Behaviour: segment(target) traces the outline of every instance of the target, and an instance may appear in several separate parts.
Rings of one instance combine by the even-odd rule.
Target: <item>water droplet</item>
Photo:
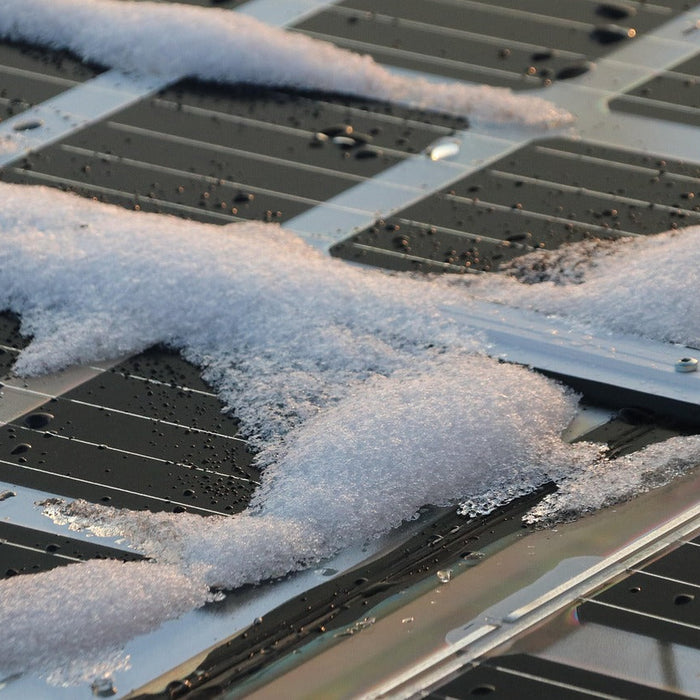
[[[538,62],[548,60],[553,58],[556,53],[552,50],[546,49],[548,50],[539,51],[535,52],[531,55],[532,61]]]
[[[406,624],[414,622],[414,617],[412,616],[404,618],[401,620],[402,624]]]
[[[38,412],[36,413],[32,413],[25,417],[24,421],[27,426],[32,429],[39,429],[48,425],[54,418],[53,414],[46,412]]]
[[[584,74],[590,70],[592,66],[592,64],[586,61],[581,61],[565,66],[558,71],[556,75],[556,80],[565,80],[574,78]]]
[[[27,443],[20,443],[14,447],[11,452],[12,455],[22,454],[28,452],[31,448],[31,444]]]
[[[675,362],[675,368],[676,372],[687,373],[693,372],[697,371],[698,367],[698,360],[693,357],[684,357]]]
[[[693,602],[695,597],[693,594],[686,593],[682,593],[675,596],[674,601],[675,606],[681,606],[689,604]]]
[[[427,148],[426,152],[432,161],[437,161],[452,157],[459,153],[461,144],[459,140],[452,138],[447,138],[443,139],[440,139],[432,144]]]
[[[437,576],[438,580],[442,583],[447,583],[451,580],[452,572],[450,569],[445,569],[443,570],[437,570]]]
[[[350,136],[353,132],[353,128],[351,125],[343,124],[337,124],[324,129],[322,129],[320,133],[325,134],[327,137],[332,138],[338,136]]]
[[[17,123],[13,126],[13,130],[18,132],[36,129],[42,126],[44,122],[40,119],[26,119],[28,120],[21,121]]]
[[[332,138],[333,143],[341,147],[342,149],[347,150],[351,149],[358,145],[358,142],[353,138],[349,136],[339,135]]]
[[[603,17],[617,20],[636,15],[636,9],[632,6],[620,3],[602,3],[596,9],[596,14]]]
[[[606,45],[633,38],[636,36],[636,30],[632,28],[621,27],[621,26],[610,24],[597,27],[592,30],[590,35],[591,39],[602,45]]]
[[[382,156],[382,151],[374,147],[369,146],[365,146],[357,150],[354,155],[356,159],[372,159]]]
[[[477,551],[471,551],[462,553],[461,558],[466,561],[477,561],[482,559],[486,556],[483,552]]]
[[[475,687],[470,690],[468,694],[475,696],[479,696],[488,695],[496,691],[496,687],[490,684],[482,684]]]
[[[50,553],[53,553],[57,551],[61,548],[59,544],[53,543],[49,543],[51,544],[46,545],[45,550]]]

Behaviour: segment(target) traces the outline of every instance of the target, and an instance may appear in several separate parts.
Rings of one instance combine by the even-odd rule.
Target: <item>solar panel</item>
[[[85,64],[66,53],[4,42],[0,46],[0,104],[7,127],[28,138],[26,151],[4,157],[0,178],[7,182],[49,185],[124,207],[220,224],[249,219],[283,223],[339,258],[392,270],[431,272],[485,272],[507,268],[522,254],[581,240],[650,234],[700,222],[700,159],[683,128],[697,126],[697,56],[686,2],[630,3],[443,0],[348,0],[336,3],[296,3],[290,21],[293,31],[367,53],[399,72],[531,90],[581,109],[581,131],[542,138],[517,128],[497,128],[406,106],[307,91],[129,78]],[[260,481],[250,448],[196,369],[164,347],[154,347],[137,356],[26,384],[11,374],[14,358],[27,341],[18,334],[18,318],[0,315],[0,374],[4,382],[0,434],[0,512],[0,577],[22,575],[89,558],[140,559],[118,542],[70,536],[31,507],[45,498],[66,497],[140,510],[224,514],[244,511]],[[488,516],[466,518],[454,509],[425,509],[419,523],[317,569],[257,590],[241,590],[182,622],[192,639],[154,634],[162,659],[139,650],[123,678],[144,697],[208,697],[241,692],[275,693],[274,679],[297,654],[301,663],[314,658],[309,641],[325,652],[366,634],[377,620],[422,595],[459,574],[508,548],[526,547],[520,515],[552,488],[547,487]],[[508,619],[486,619],[424,669],[436,675],[423,679],[419,653],[384,666],[342,681],[331,692],[386,694],[409,686],[438,698],[481,695],[575,697],[586,693],[641,697],[678,697],[689,674],[657,684],[625,667],[618,674],[599,660],[584,663],[561,652],[560,623],[549,618],[552,646],[512,633],[525,652],[509,654],[495,643],[479,656],[477,644],[506,630]],[[576,610],[585,633],[603,627],[669,644],[697,648],[694,597],[698,583],[688,563],[696,558],[697,538],[639,565],[630,576],[608,572],[604,590],[593,585],[580,606],[572,598],[551,613]],[[575,377],[544,367],[582,391],[591,403],[609,405],[618,414],[581,434],[622,455],[669,437],[697,431],[698,405],[684,396],[664,396]],[[68,114],[88,92],[67,92],[80,84],[89,92],[98,76],[114,95],[84,118],[64,119],[65,129],[44,118],[40,103],[59,97]],[[280,3],[193,0],[191,4],[281,15]],[[640,40],[667,48],[658,68],[629,59]],[[457,143],[456,156],[426,165],[432,143]],[[640,517],[619,539],[599,539],[615,550],[651,524]],[[600,93],[611,99],[611,120],[580,104]],[[4,692],[26,694],[30,679],[7,679]],[[406,612],[398,628],[406,636],[415,620]],[[169,682],[155,679],[176,665]],[[187,664],[187,659],[213,645],[217,647]],[[8,121],[29,109],[27,121]],[[444,644],[444,628],[433,645]]]

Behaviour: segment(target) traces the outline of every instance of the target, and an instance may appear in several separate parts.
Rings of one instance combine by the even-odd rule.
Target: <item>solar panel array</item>
[[[1,168],[0,178],[8,182],[49,185],[127,207],[220,224],[249,219],[283,223],[411,158],[437,139],[468,129],[467,121],[373,101],[249,86],[221,87],[184,80]],[[92,379],[63,393],[58,391],[0,428],[0,481],[22,488],[129,508],[227,514],[244,510],[259,479],[234,418],[221,414],[219,401],[193,368],[165,348],[155,348],[110,368],[94,368]],[[552,138],[533,142],[375,222],[333,248],[336,256],[390,269],[457,272],[493,270],[525,252],[589,238],[648,234],[700,222],[700,166],[591,142]],[[637,3],[553,3],[549,0],[401,0],[345,0],[297,22],[293,30],[373,55],[379,62],[407,71],[525,90],[573,80],[591,71],[591,63],[655,29],[693,4],[678,0]],[[692,593],[698,584],[673,563],[698,549],[694,541],[581,605],[580,618],[686,644],[697,630]],[[497,691],[499,697],[515,697],[530,683],[534,693],[564,692],[558,682],[573,684],[574,691],[612,692],[633,697],[667,696],[639,685],[528,655],[493,658],[436,692],[433,697],[465,697]],[[64,53],[0,42],[0,109],[4,120],[103,72]],[[28,573],[91,557],[138,558],[135,553],[4,522],[0,524],[0,577]],[[612,110],[697,125],[700,56],[694,56],[611,101]],[[10,377],[13,360],[27,341],[19,336],[16,317],[0,315],[0,377]],[[242,1],[191,0],[191,4],[236,8]],[[3,389],[6,396],[24,391],[15,377]],[[16,497],[10,489],[0,492],[1,502]],[[613,604],[617,614],[604,619]]]

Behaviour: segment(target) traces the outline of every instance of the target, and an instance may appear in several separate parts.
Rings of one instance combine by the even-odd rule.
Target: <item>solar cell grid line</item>
[[[0,580],[22,574],[34,573],[73,563],[78,563],[90,558],[110,558],[125,561],[138,561],[144,559],[138,552],[122,550],[111,546],[42,531],[19,526],[3,521],[0,525]]]
[[[415,269],[411,261],[418,260],[428,269],[447,263],[457,271],[488,270],[538,247],[555,248],[563,243],[590,237],[613,238],[658,232],[679,226],[700,223],[700,215],[692,197],[700,167],[673,161],[664,162],[645,156],[637,156],[637,162],[657,165],[656,169],[639,167],[639,174],[633,170],[637,164],[625,165],[631,158],[619,149],[601,148],[586,142],[573,143],[559,139],[523,148],[479,171],[450,185],[449,189],[437,193],[379,222],[333,249],[338,256],[382,266],[387,265],[386,256],[396,256],[398,269]],[[619,177],[621,167],[626,172],[623,189]],[[368,254],[353,254],[355,248]]]
[[[668,700],[685,696],[669,691],[571,665],[552,661],[531,654],[515,653],[493,657],[461,674],[447,683],[433,690],[427,697],[433,700],[444,700],[448,698],[464,698],[491,694],[500,698],[522,698],[528,691],[533,697],[572,698],[592,697],[603,698],[634,698],[638,700]]]
[[[637,37],[657,27],[675,13],[682,11],[685,7],[647,9],[643,6],[630,9],[628,17],[620,18],[615,26],[600,12],[598,4],[584,2],[560,4],[555,9],[543,2],[527,3],[499,2],[494,3],[445,1],[428,3],[416,1],[396,4],[386,0],[377,4],[361,0],[348,0],[317,14],[295,28],[311,35],[370,53],[378,60],[408,69],[522,89],[549,84],[575,67],[586,67],[586,60],[596,60],[629,39],[625,33],[629,27],[630,36]],[[541,44],[543,35],[547,35],[547,46]]]
[[[57,474],[51,471],[23,465],[20,471],[15,463],[0,458],[0,480],[16,485],[52,493],[54,497],[66,497],[72,499],[83,499],[91,502],[96,501],[117,507],[138,510],[149,510],[155,512],[181,507],[191,512],[203,515],[222,515],[220,510],[196,506],[149,494],[133,489],[129,489],[71,475]],[[96,489],[100,493],[95,497]]]
[[[395,114],[389,111],[371,111],[360,102],[348,99],[345,103],[330,101],[327,96],[320,95],[297,97],[296,102],[308,101],[326,111],[338,110],[338,120],[348,117],[352,120],[371,120],[372,123],[382,125],[394,125],[402,130],[408,127],[413,129],[417,128],[433,134],[435,138],[439,136],[452,134],[454,129],[450,126],[450,122],[439,115],[432,115],[430,120],[415,119],[406,114]],[[256,110],[256,118],[245,116],[241,111],[236,113],[215,108],[215,101],[202,99],[198,105],[176,101],[168,92],[164,92],[150,102],[156,106],[161,106],[171,110],[214,118],[234,124],[267,125],[272,130],[286,133],[311,135],[316,132],[304,130],[297,126],[277,122],[274,115]],[[376,143],[384,132],[374,135]],[[399,140],[392,142],[395,147],[400,146]],[[409,147],[402,150],[415,153]],[[177,96],[177,90],[172,90],[172,94]],[[382,148],[388,147],[381,141]],[[200,97],[205,98],[204,92]],[[271,90],[271,95],[276,92]],[[280,97],[285,94],[280,92]],[[204,104],[213,105],[208,107]]]
[[[560,81],[538,94],[572,110],[578,117],[574,129],[576,136],[607,147],[611,146],[636,151],[642,146],[653,151],[661,158],[668,157],[700,163],[700,148],[692,131],[677,125],[665,125],[640,119],[623,119],[626,115],[608,112],[605,106],[610,98],[656,74],[660,70],[696,53],[698,49],[696,37],[685,34],[688,26],[695,21],[693,10],[687,10],[654,30],[615,50],[597,61],[595,69],[571,81]],[[462,176],[476,172],[514,151],[533,142],[533,135],[520,133],[515,129],[495,131],[473,125],[470,129],[458,134],[461,145],[461,153],[451,159],[451,165],[463,168],[461,175],[457,175],[457,168],[436,167],[430,170],[416,157],[377,176],[374,182],[421,182],[428,193],[447,186]],[[341,241],[343,237],[371,226],[374,219],[389,216],[416,200],[398,201],[383,194],[376,197],[370,188],[359,185],[327,203],[288,222],[288,226],[319,248],[326,249]],[[323,208],[335,205],[350,206],[357,200],[371,203],[375,217],[345,215],[339,220]]]
[[[41,392],[20,385],[16,380],[11,379],[4,381],[3,387],[4,391],[30,394],[45,400],[59,398],[77,406],[111,412],[159,425],[164,425],[234,442],[247,444],[246,440],[237,435],[237,426],[232,430],[225,432],[197,426],[198,418],[203,412],[201,405],[188,406],[185,412],[194,411],[186,416],[190,418],[190,422],[179,422],[175,420],[168,420],[163,417],[162,409],[154,407],[152,411],[137,412],[116,408],[115,405],[124,405],[114,393],[105,392],[107,405],[81,400],[73,397],[86,395],[91,397],[95,393],[90,384],[87,388],[80,386],[60,394]],[[200,392],[196,392],[201,396],[215,399],[210,403],[212,408],[218,408],[220,404],[215,394]],[[177,388],[159,382],[170,390],[175,389],[179,394],[182,390],[192,395],[192,390]],[[137,377],[127,377],[136,381],[154,384],[153,380]],[[104,379],[100,380],[100,389],[104,384]],[[168,411],[168,417],[172,416],[174,411]],[[101,369],[102,374],[109,370]],[[221,426],[220,421],[216,426]]]

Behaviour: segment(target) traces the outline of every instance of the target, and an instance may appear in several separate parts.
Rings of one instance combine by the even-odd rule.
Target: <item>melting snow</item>
[[[583,470],[574,470],[560,482],[558,490],[544,499],[528,513],[524,520],[529,523],[542,526],[579,518],[584,514],[628,500],[638,495],[668,483],[673,479],[687,473],[700,463],[700,436],[672,438],[664,442],[651,445],[640,451],[614,460],[601,460],[588,466]]]
[[[188,76],[225,83],[252,83],[329,91],[393,102],[489,121],[522,123],[534,126],[557,126],[571,122],[571,114],[540,98],[515,95],[507,89],[452,83],[437,83],[424,79],[393,74],[370,58],[306,36],[269,26],[253,18],[225,9],[178,5],[174,13],[171,4],[125,0],[3,0],[0,16],[0,36],[59,49],[68,49],[84,60],[130,72],[158,74],[170,79]]]
[[[577,313],[586,292],[589,304],[613,290],[619,302],[653,317],[634,284],[618,286],[617,271],[604,254],[574,285],[528,284],[493,277],[472,284],[363,270],[321,255],[275,225],[247,223],[216,227],[163,216],[129,212],[48,189],[1,184],[3,245],[0,251],[0,305],[22,314],[24,332],[35,337],[16,363],[18,371],[34,373],[137,351],[158,342],[169,343],[200,365],[258,445],[264,480],[249,510],[233,518],[123,512],[82,502],[46,508],[55,520],[102,534],[121,536],[158,563],[121,564],[98,562],[0,582],[3,623],[39,631],[41,614],[51,615],[54,629],[79,628],[71,635],[24,635],[3,635],[0,656],[6,665],[66,663],[69,656],[82,654],[86,641],[80,620],[99,620],[105,638],[90,636],[90,647],[109,649],[206,600],[209,586],[233,587],[280,575],[323,558],[351,542],[366,540],[412,517],[421,506],[469,498],[472,510],[486,510],[551,478],[564,484],[560,501],[549,501],[531,517],[546,520],[577,504],[579,511],[608,503],[666,479],[700,457],[696,439],[679,440],[612,464],[601,460],[597,445],[564,443],[558,436],[575,412],[576,398],[553,382],[520,367],[500,364],[481,355],[482,344],[471,330],[450,320],[452,306],[469,307],[472,291],[515,299],[514,288],[529,305],[558,303],[561,312]],[[697,236],[697,229],[624,245],[626,279],[643,278],[660,299],[680,292],[678,264],[672,277],[663,272],[677,247]],[[665,338],[679,324],[681,311],[663,307],[657,333]],[[696,257],[689,256],[686,274],[695,274]],[[99,593],[84,606],[85,595],[96,588]],[[46,595],[48,614],[36,607]],[[124,616],[125,605],[140,614]]]
[[[198,364],[258,448],[264,480],[248,512],[231,518],[120,511],[83,502],[47,505],[47,515],[74,528],[123,537],[156,561],[139,563],[91,562],[0,582],[1,660],[3,671],[58,667],[57,683],[123,663],[117,650],[125,641],[208,601],[210,586],[234,587],[279,575],[318,561],[349,544],[375,536],[413,516],[421,506],[469,499],[466,510],[481,512],[553,478],[562,488],[529,515],[531,522],[546,522],[607,505],[669,480],[700,459],[700,439],[682,437],[611,463],[601,459],[597,445],[566,445],[558,436],[575,411],[576,397],[551,381],[519,367],[498,364],[480,354],[484,348],[475,333],[449,319],[451,305],[468,306],[475,295],[573,317],[604,328],[691,344],[698,342],[699,302],[686,294],[698,286],[699,229],[618,244],[584,244],[518,261],[511,279],[490,277],[464,284],[360,270],[320,255],[278,227],[253,223],[216,227],[102,206],[50,190],[0,185],[3,244],[0,253],[0,306],[21,313],[24,332],[35,337],[16,363],[17,372],[37,373],[134,352],[164,341]],[[186,76],[228,83],[246,82],[335,91],[490,120],[552,126],[568,123],[570,115],[542,100],[484,86],[448,85],[392,74],[371,59],[310,38],[271,27],[232,11],[209,8],[114,0],[2,0],[0,36],[71,50],[83,59],[127,71],[156,73],[168,80]],[[618,278],[617,255],[625,255],[625,278]],[[655,304],[637,294],[642,287]]]
[[[512,278],[490,276],[473,284],[470,289],[474,295],[504,303],[568,317],[603,329],[698,347],[700,343],[700,296],[694,292],[700,287],[700,225],[653,236],[622,239],[616,242],[587,242],[572,244],[556,251],[537,252],[515,261],[509,268]]]
[[[110,668],[99,668],[110,656],[111,664],[125,662],[119,656],[119,647],[131,638],[205,603],[212,596],[200,577],[187,576],[176,566],[141,562],[95,561],[71,565],[32,575],[17,576],[0,582],[0,622],[4,631],[0,644],[0,668],[7,673],[22,671],[28,667],[51,669],[54,682],[66,683],[92,679],[91,673],[105,672]]]

